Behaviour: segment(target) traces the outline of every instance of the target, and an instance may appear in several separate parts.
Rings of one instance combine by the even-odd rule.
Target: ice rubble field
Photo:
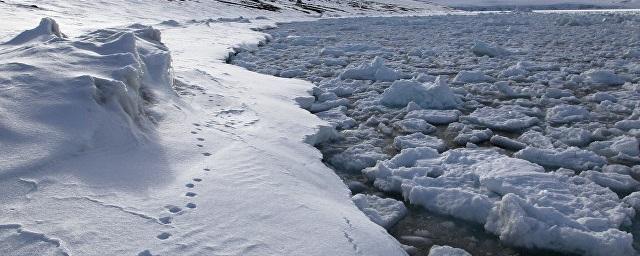
[[[343,173],[363,173],[376,188],[389,194],[401,194],[405,201],[425,208],[429,211],[484,225],[485,230],[511,246],[542,249],[586,255],[636,255],[633,235],[628,232],[640,207],[640,148],[638,140],[640,133],[640,87],[640,47],[640,16],[632,14],[511,14],[501,15],[337,19],[285,24],[267,31],[272,37],[266,46],[241,52],[231,59],[231,63],[266,74],[309,80],[316,85],[312,97],[300,101],[301,106],[327,121],[338,131],[333,140],[320,146],[328,164]],[[376,223],[388,227],[402,218],[405,208],[376,196],[355,195],[353,200]]]
[[[257,45],[266,35],[251,29],[273,25],[275,20],[287,21],[315,19],[288,1],[269,2],[283,7],[280,12],[251,9],[215,1],[169,1],[135,0],[85,1],[73,0],[24,1],[0,0],[0,14],[4,19],[0,31],[0,214],[0,255],[355,255],[405,255],[403,248],[380,226],[373,223],[354,204],[348,190],[336,175],[320,161],[321,153],[305,142],[319,142],[328,124],[296,105],[295,97],[308,96],[312,83],[258,74],[223,62],[236,45]],[[394,13],[401,7],[367,9],[324,1],[342,15]],[[420,13],[431,11],[433,6],[407,0],[398,2],[419,6]],[[367,200],[361,205],[379,208],[380,202]],[[389,7],[383,1],[375,6]],[[439,251],[454,250],[442,246]],[[380,220],[390,220],[385,213]]]

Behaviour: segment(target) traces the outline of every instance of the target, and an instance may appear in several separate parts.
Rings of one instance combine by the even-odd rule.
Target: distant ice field
[[[250,70],[281,77],[303,79],[315,83],[313,97],[299,102],[301,106],[330,123],[336,129],[336,138],[319,146],[327,164],[344,177],[363,177],[364,184],[349,184],[353,191],[403,199],[405,203],[422,207],[428,212],[477,225],[509,247],[573,255],[637,255],[639,244],[636,211],[640,209],[640,107],[640,63],[640,16],[633,13],[567,14],[519,13],[464,16],[451,15],[427,17],[334,19],[283,24],[266,31],[273,37],[264,46],[239,52],[229,61]],[[406,213],[406,209],[389,202],[377,203],[378,198],[355,198],[374,221],[388,228]],[[454,244],[478,255],[483,255],[480,243]],[[415,238],[398,237],[404,243],[416,242]],[[419,248],[432,246],[423,240]],[[416,236],[430,238],[421,231]]]

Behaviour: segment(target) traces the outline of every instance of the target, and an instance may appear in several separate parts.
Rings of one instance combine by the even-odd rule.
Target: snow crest
[[[153,105],[160,98],[169,98],[175,95],[172,88],[171,58],[168,50],[160,41],[160,32],[152,27],[136,25],[120,29],[103,29],[82,36],[77,39],[65,39],[56,22],[45,17],[35,29],[27,30],[1,46],[1,81],[14,81],[10,84],[2,82],[4,96],[13,95],[0,103],[2,113],[0,140],[8,143],[3,147],[2,172],[16,171],[15,166],[31,166],[77,152],[110,145],[120,145],[141,140],[148,136],[158,116],[153,114]]]

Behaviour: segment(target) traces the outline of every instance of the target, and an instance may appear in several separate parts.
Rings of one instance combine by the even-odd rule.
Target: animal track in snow
[[[186,207],[192,209],[196,208],[196,204],[194,203],[188,203],[187,202]]]
[[[211,153],[206,152],[201,154],[205,155],[203,156],[211,156]]]
[[[149,250],[145,250],[137,254],[137,256],[153,256]]]
[[[193,192],[187,192],[185,195],[185,196],[190,197],[195,197],[197,194]]]
[[[168,216],[167,217],[163,217],[159,218],[159,221],[163,224],[170,224],[172,221],[172,217]]]
[[[165,240],[169,238],[171,235],[170,233],[164,232],[160,234],[156,237],[161,240]]]
[[[171,207],[167,210],[172,213],[177,213],[183,210],[179,207],[175,206],[169,206]]]
[[[188,188],[193,188],[196,186],[192,183],[187,183],[185,186]]]

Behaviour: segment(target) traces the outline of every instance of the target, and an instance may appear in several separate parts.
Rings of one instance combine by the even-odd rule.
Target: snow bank
[[[385,89],[380,100],[380,102],[384,105],[392,107],[404,107],[410,102],[415,102],[420,106],[427,109],[452,109],[458,107],[462,102],[460,98],[454,94],[448,85],[446,76],[439,76],[434,83],[423,84],[419,82],[411,80],[400,80],[393,83],[389,88]]]
[[[153,123],[159,116],[153,114],[153,104],[160,99],[171,101],[175,94],[172,88],[173,80],[169,50],[160,42],[160,32],[152,27],[134,25],[121,29],[102,29],[73,40],[62,39],[59,27],[53,19],[44,18],[37,28],[23,32],[8,42],[0,45],[3,66],[0,70],[0,80],[11,81],[11,86],[3,94],[14,99],[0,102],[3,117],[0,123],[4,131],[0,136],[0,140],[7,143],[1,161],[4,168],[1,172],[9,172],[28,169],[55,159],[60,159],[75,153],[97,148],[135,143],[147,137],[146,131],[153,127]]]
[[[39,24],[36,28],[24,31],[9,41],[4,44],[11,45],[18,45],[26,43],[30,41],[40,41],[44,42],[51,39],[62,38],[66,37],[60,30],[59,26],[57,22],[51,18],[42,18]]]

